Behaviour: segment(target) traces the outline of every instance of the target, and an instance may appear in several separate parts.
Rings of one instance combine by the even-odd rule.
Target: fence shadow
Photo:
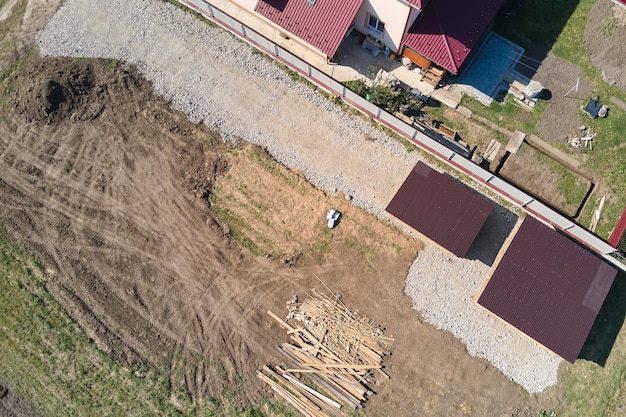
[[[605,365],[608,357],[617,339],[619,332],[623,325],[626,315],[626,273],[620,272],[616,278],[598,315],[582,349],[579,355],[579,359],[583,359],[591,361],[601,366]]]

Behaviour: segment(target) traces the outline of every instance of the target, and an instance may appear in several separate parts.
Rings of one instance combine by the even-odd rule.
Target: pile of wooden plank
[[[371,386],[376,383],[376,376],[389,377],[382,369],[383,356],[389,354],[392,338],[385,336],[380,328],[370,321],[349,310],[337,295],[328,296],[312,290],[307,299],[299,304],[296,296],[288,305],[288,314],[285,320],[268,310],[268,314],[284,327],[291,339],[291,343],[283,343],[279,348],[288,358],[289,365],[274,368],[266,367],[258,373],[259,378],[266,382],[280,395],[306,416],[346,415],[341,411],[342,404],[354,409],[362,407],[368,396],[373,394]]]

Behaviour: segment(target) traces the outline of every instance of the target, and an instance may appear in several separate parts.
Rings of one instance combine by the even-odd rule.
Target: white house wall
[[[238,5],[244,9],[251,11],[254,11],[255,7],[258,2],[258,0],[230,0],[234,3]]]
[[[358,13],[355,19],[355,29],[363,33],[371,35],[380,40],[391,50],[395,52],[399,49],[411,8],[409,5],[397,0],[365,0]],[[376,16],[380,21],[384,23],[384,32],[382,36],[372,29],[368,28],[368,18],[369,14]]]

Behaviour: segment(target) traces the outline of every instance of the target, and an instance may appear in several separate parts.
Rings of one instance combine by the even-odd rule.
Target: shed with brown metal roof
[[[472,190],[453,179],[432,169],[422,162],[418,162],[397,192],[387,207],[386,211],[424,236],[456,255],[461,257],[465,256],[483,225],[493,210],[493,204]]]
[[[482,306],[535,340],[542,345],[570,362],[574,362],[578,356],[617,273],[616,269],[574,241],[529,216],[525,219],[498,263],[492,269],[492,273],[477,301]]]

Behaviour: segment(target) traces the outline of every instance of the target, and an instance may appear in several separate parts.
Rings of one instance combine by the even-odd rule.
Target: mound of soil
[[[107,94],[107,85],[116,74],[111,71],[106,71],[102,74],[95,74],[94,66],[90,64],[82,65],[77,62],[60,69],[56,68],[53,60],[33,66],[15,78],[14,104],[27,121],[51,123],[70,117],[75,121],[85,120],[97,117],[103,111],[102,107],[88,106]],[[126,77],[131,78],[129,72],[124,70]],[[26,82],[27,78],[36,82]],[[96,79],[101,80],[97,86]]]

